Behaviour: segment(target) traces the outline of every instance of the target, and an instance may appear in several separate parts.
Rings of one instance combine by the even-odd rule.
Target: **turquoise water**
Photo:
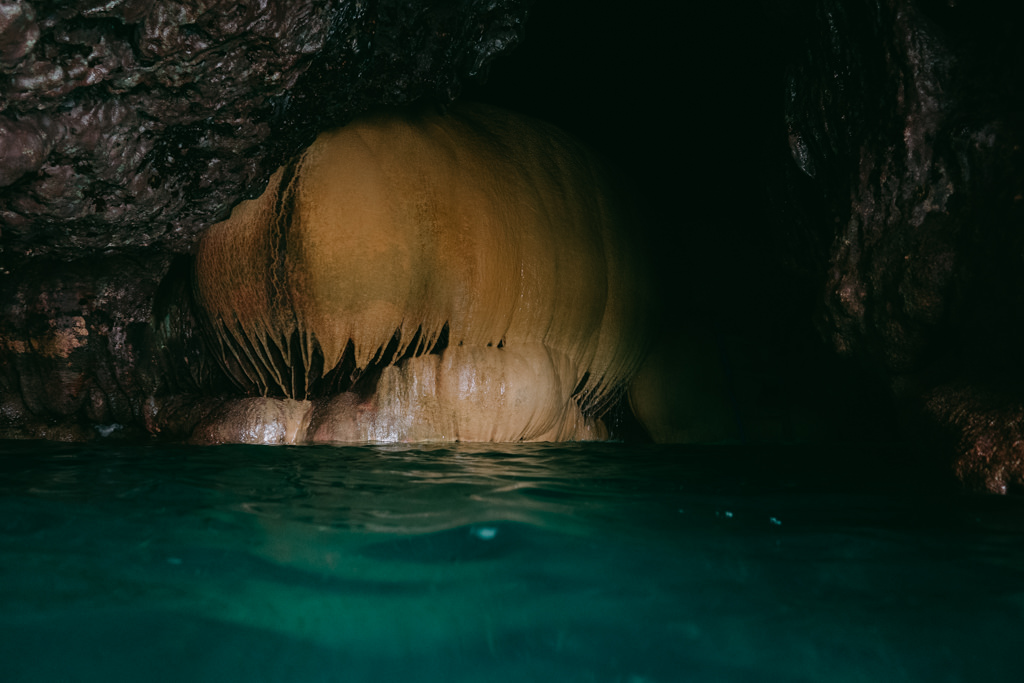
[[[839,467],[835,462],[885,462],[893,453],[792,449],[636,447],[619,444],[485,448],[76,446],[0,441],[0,681],[620,681],[626,683],[685,681],[1017,681],[1024,635],[1024,503],[1020,499],[967,496],[895,469],[874,479],[871,465]]]

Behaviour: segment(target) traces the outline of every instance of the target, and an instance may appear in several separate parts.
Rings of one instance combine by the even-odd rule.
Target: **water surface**
[[[963,495],[903,471],[876,476],[877,466],[895,454],[874,449],[793,449],[641,447],[621,444],[495,447],[255,447],[93,446],[0,442],[0,681],[624,681],[1017,681],[1024,630],[1024,503],[1014,498]]]

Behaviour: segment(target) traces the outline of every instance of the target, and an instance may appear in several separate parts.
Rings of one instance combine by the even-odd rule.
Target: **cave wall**
[[[1024,192],[1021,10],[982,0],[797,0],[686,7],[551,0],[524,1],[372,2],[57,2],[2,0],[0,8],[0,330],[0,430],[7,434],[74,439],[107,422],[145,425],[153,392],[216,387],[187,325],[165,280],[203,228],[224,216],[239,199],[259,193],[272,169],[323,130],[374,104],[451,99],[461,93],[552,120],[606,154],[634,184],[648,214],[643,240],[650,242],[668,324],[704,326],[745,359],[736,369],[759,374],[754,412],[768,405],[810,404],[817,419],[834,420],[833,438],[911,438],[977,488],[1004,492],[1024,483],[1024,368],[1020,357],[1024,283]]]
[[[809,20],[814,30],[806,31],[786,68],[785,128],[793,164],[781,162],[775,198],[802,206],[803,211],[790,211],[790,242],[823,268],[816,324],[836,352],[884,378],[905,414],[909,433],[952,461],[959,476],[975,487],[999,492],[1024,484],[1024,368],[1020,351],[1024,346],[1024,157],[1021,146],[1024,129],[1024,49],[1018,35],[1023,13],[996,3],[877,1],[866,2],[816,2]]]
[[[483,73],[491,59],[514,45],[525,14],[524,3],[457,0],[430,5],[393,1],[378,2],[146,0],[54,2],[6,1],[0,19],[0,74],[6,83],[0,99],[0,216],[5,260],[21,255],[78,258],[84,250],[99,252],[153,247],[174,251],[187,250],[197,233],[213,219],[221,219],[243,195],[258,192],[271,171],[325,127],[341,124],[355,112],[377,103],[400,104],[428,96],[447,102],[457,94],[463,78]]]

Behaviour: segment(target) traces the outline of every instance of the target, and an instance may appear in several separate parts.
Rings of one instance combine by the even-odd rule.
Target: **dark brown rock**
[[[321,128],[342,123],[355,112],[379,102],[397,103],[431,96],[446,102],[458,92],[462,78],[482,73],[491,59],[515,44],[524,14],[523,2],[456,1],[430,6],[393,0],[372,4],[338,1],[133,0],[56,2],[18,0],[3,3],[0,22],[0,180],[0,242],[5,260],[20,255],[48,255],[73,260],[85,250],[108,251],[152,246],[183,252],[202,228],[224,215],[246,193],[258,193],[270,172]]]
[[[958,474],[972,484],[998,491],[1024,474],[1014,435],[1020,431],[1020,405],[1024,395],[1024,366],[1019,349],[1024,347],[1024,153],[1024,87],[1019,76],[1024,65],[1024,51],[1016,35],[1021,13],[993,3],[915,2],[908,0],[866,0],[859,2],[815,2],[814,30],[807,32],[790,66],[786,113],[791,156],[806,179],[790,178],[790,192],[809,177],[813,189],[801,199],[805,207],[820,201],[818,213],[804,212],[803,243],[815,244],[827,266],[821,284],[821,329],[838,352],[887,377],[891,387],[913,412],[924,413],[956,452]]]

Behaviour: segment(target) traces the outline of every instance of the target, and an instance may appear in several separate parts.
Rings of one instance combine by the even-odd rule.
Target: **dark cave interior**
[[[22,0],[0,27],[0,67],[8,85],[0,95],[0,253],[0,434],[10,437],[81,438],[93,423],[124,422],[145,434],[147,400],[181,375],[202,373],[192,333],[178,329],[170,352],[158,352],[150,319],[155,303],[169,326],[189,312],[159,306],[196,235],[243,197],[258,194],[271,170],[323,128],[376,104],[461,98],[485,101],[553,122],[607,156],[631,183],[647,214],[642,238],[650,247],[668,329],[704,329],[737,379],[734,400],[743,439],[913,440],[972,488],[1004,492],[1024,485],[1024,370],[1019,356],[1024,290],[1024,181],[1021,16],[994,2],[888,0],[703,3],[693,7],[544,0],[527,3],[465,0],[415,6],[398,1],[284,4],[263,24],[204,18],[227,10],[217,6],[179,27],[166,15],[125,2],[108,9]],[[191,56],[193,48],[222,58],[213,72]],[[167,356],[193,358],[190,368],[167,368]],[[233,75],[208,86],[209,73]],[[245,49],[217,48],[242,39]],[[773,427],[757,431],[766,412]],[[47,76],[46,63],[64,67]]]
[[[814,419],[828,424],[824,431],[841,439],[892,439],[898,432],[884,376],[865,376],[856,364],[836,358],[813,325],[825,254],[797,255],[791,250],[815,248],[801,241],[785,242],[787,201],[774,198],[770,179],[789,155],[784,116],[785,67],[799,44],[800,31],[813,30],[812,17],[795,4],[746,3],[740,11],[708,4],[685,8],[649,7],[633,14],[571,1],[535,4],[522,44],[506,59],[495,61],[487,83],[468,85],[465,95],[552,121],[608,156],[629,178],[649,213],[648,238],[662,289],[671,304],[673,326],[706,328],[741,375],[753,377],[745,396],[737,397],[740,422],[747,422],[774,403],[816,407]],[[813,220],[829,220],[811,194],[802,210],[823,212]],[[783,424],[781,432],[790,436],[793,425]]]

